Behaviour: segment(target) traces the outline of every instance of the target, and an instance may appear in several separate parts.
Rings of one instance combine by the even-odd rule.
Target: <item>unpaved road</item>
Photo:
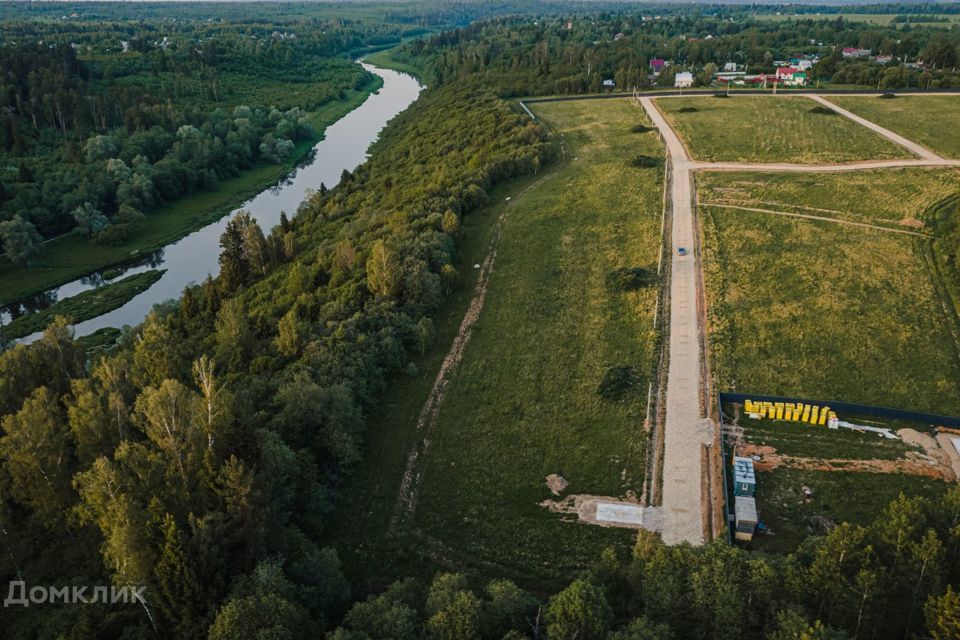
[[[760,163],[740,162],[715,162],[689,161],[688,166],[689,170],[704,171],[747,171],[770,172],[804,172],[808,173],[829,172],[844,172],[876,169],[922,167],[960,167],[960,160],[938,159],[914,159],[862,161],[839,164]]]
[[[819,95],[809,95],[810,98],[887,139],[905,148],[920,158],[928,160],[941,160],[942,158],[930,150],[923,146],[889,130],[873,122],[859,116],[831,102]]]
[[[704,543],[702,512],[703,476],[701,449],[709,440],[709,432],[705,427],[700,398],[703,387],[701,353],[701,330],[697,306],[698,286],[695,240],[697,232],[693,212],[693,193],[690,160],[682,143],[650,99],[641,97],[640,103],[665,140],[672,169],[671,196],[672,231],[668,367],[666,390],[666,415],[664,423],[664,452],[662,472],[662,503],[660,513],[661,534],[664,542],[670,544],[685,542],[697,545]],[[687,249],[687,254],[681,257],[677,250],[680,246]]]
[[[818,221],[854,226],[888,232],[927,238],[933,238],[928,234],[908,230],[832,217],[819,216],[799,213],[721,203],[700,201],[699,206],[711,207],[760,213]]]

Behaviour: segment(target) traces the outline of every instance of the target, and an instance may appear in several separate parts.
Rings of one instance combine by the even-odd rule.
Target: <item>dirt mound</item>
[[[897,431],[897,435],[907,444],[919,446],[926,450],[935,449],[940,448],[934,438],[928,435],[909,428],[905,428]]]
[[[557,496],[569,486],[569,482],[564,478],[557,474],[551,474],[546,477],[546,483],[553,495]]]

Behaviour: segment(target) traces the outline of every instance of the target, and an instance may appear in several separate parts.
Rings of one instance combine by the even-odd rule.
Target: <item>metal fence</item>
[[[927,424],[933,424],[956,428],[960,428],[960,418],[893,408],[831,400],[824,400],[756,394],[720,392],[719,397],[721,403],[743,402],[748,399],[758,401],[793,403],[827,406],[839,414],[845,413],[880,418],[898,419]]]

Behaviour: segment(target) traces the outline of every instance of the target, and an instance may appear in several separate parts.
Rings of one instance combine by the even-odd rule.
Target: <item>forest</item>
[[[799,16],[782,21],[767,21],[740,14],[733,7],[655,18],[646,13],[615,14],[605,13],[585,19],[548,16],[536,21],[518,17],[495,19],[405,43],[393,55],[399,61],[415,61],[427,67],[435,81],[450,81],[467,76],[483,76],[503,96],[597,93],[604,89],[603,81],[610,78],[620,92],[659,86],[672,87],[676,68],[695,71],[698,84],[709,85],[712,72],[732,61],[754,73],[774,73],[777,61],[809,53],[823,56],[811,71],[812,79],[883,88],[921,87],[932,88],[960,86],[960,74],[956,73],[960,35],[956,30],[895,24],[883,27],[837,18]],[[842,58],[842,47],[862,47],[875,53],[926,61],[930,68],[920,70]],[[654,80],[649,77],[649,62],[657,57],[675,63]]]
[[[288,640],[406,638],[480,639],[859,638],[957,638],[960,630],[960,489],[935,500],[900,498],[869,526],[841,525],[784,558],[751,553],[719,542],[702,548],[668,547],[641,533],[629,558],[607,551],[588,569],[546,594],[498,576],[442,571],[429,580],[413,576],[372,592],[347,580],[336,551],[321,544],[343,479],[364,455],[365,418],[391,380],[410,373],[414,357],[431,347],[442,301],[465,280],[453,266],[462,222],[486,203],[495,184],[541,172],[559,157],[555,139],[503,97],[520,93],[579,93],[609,73],[641,84],[647,59],[658,54],[705,65],[741,50],[751,64],[801,49],[814,37],[844,45],[900,39],[899,50],[917,56],[941,35],[860,27],[837,20],[764,26],[703,16],[671,18],[648,25],[633,14],[597,14],[596,22],[555,17],[495,19],[403,44],[396,55],[433,81],[414,106],[388,124],[364,165],[344,173],[337,188],[321,188],[275,229],[261,229],[242,213],[232,219],[220,240],[220,275],[186,289],[180,299],[158,306],[141,326],[125,329],[116,347],[92,356],[75,340],[67,318],[54,319],[40,341],[0,352],[0,584],[145,586],[143,603],[6,606],[0,619],[3,638],[183,638]],[[258,162],[282,157],[292,142],[309,134],[303,113],[365,79],[342,53],[398,36],[395,28],[333,22],[349,36],[325,38],[326,16],[266,27],[191,22],[178,26],[165,49],[147,26],[122,23],[129,52],[96,50],[97,46],[123,47],[118,35],[100,36],[121,9],[93,3],[101,18],[68,33],[90,45],[39,45],[38,28],[12,20],[1,26],[4,40],[21,29],[22,45],[0,47],[4,109],[3,223],[8,255],[29,262],[43,238],[78,229],[94,242],[106,242],[155,206]],[[269,90],[273,81],[295,83],[301,73],[315,74],[304,99]],[[386,13],[404,12],[410,29],[434,26],[391,4]],[[268,87],[268,99],[252,104],[236,96],[259,95],[247,82]],[[477,9],[470,3],[448,9],[468,21]],[[709,33],[712,40],[680,41],[676,33]],[[211,28],[222,35],[196,47]]]
[[[52,29],[7,22],[0,24],[0,37],[11,45],[0,47],[0,109],[5,115],[0,130],[0,226],[4,252],[9,260],[28,267],[42,250],[42,241],[70,232],[79,233],[98,244],[121,244],[144,216],[184,194],[204,190],[260,162],[277,163],[288,160],[298,142],[314,136],[307,114],[323,105],[372,84],[373,77],[341,54],[365,43],[376,44],[396,37],[379,30],[327,24],[328,30],[296,23],[282,32],[269,23],[217,26],[191,24],[169,28],[156,24],[114,24],[84,23]]]

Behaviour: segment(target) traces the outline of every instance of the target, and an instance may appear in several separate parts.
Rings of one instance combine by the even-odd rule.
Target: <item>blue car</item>
[[[685,247],[679,247],[678,250],[678,255],[683,256],[687,255],[687,251]]]

